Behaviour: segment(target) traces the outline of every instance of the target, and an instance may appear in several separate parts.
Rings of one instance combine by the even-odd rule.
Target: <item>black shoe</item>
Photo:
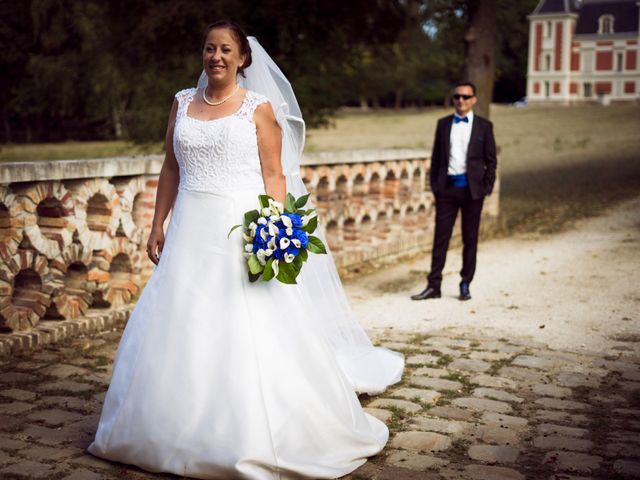
[[[411,300],[421,300],[437,298],[441,297],[441,290],[427,285],[427,287],[421,292],[417,294],[411,296]]]
[[[471,296],[469,288],[469,284],[465,282],[461,282],[463,283],[460,283],[460,291],[459,300],[463,301],[470,300]]]

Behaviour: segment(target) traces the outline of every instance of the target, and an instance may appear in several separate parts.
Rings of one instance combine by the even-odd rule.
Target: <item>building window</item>
[[[598,33],[603,35],[612,34],[614,33],[614,17],[608,13],[607,15],[603,15],[599,17],[599,28]]]
[[[551,55],[549,54],[545,54],[545,69],[546,71],[550,71],[551,69]]]
[[[584,97],[588,98],[592,96],[592,87],[591,83],[584,83],[583,86]]]
[[[545,81],[544,84],[544,96],[547,98],[549,98],[550,94],[550,83],[547,81]]]
[[[616,71],[621,72],[623,71],[623,53],[618,52],[616,56]]]
[[[546,37],[549,38],[552,36],[552,23],[551,21],[547,21],[546,24]]]
[[[592,72],[593,68],[594,58],[593,52],[591,51],[587,51],[582,53],[582,62],[581,60],[582,67],[582,71],[587,72]]]

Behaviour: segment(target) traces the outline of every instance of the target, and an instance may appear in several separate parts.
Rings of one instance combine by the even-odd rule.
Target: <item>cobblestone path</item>
[[[469,337],[460,329],[420,335],[394,332],[381,339],[381,344],[406,353],[408,365],[402,382],[380,397],[360,397],[367,410],[388,424],[392,435],[386,449],[347,478],[351,480],[469,479],[496,480],[540,479],[567,480],[640,478],[640,359],[619,350],[611,355],[557,351],[531,340]],[[136,468],[100,460],[84,452],[95,431],[120,334],[113,332],[89,338],[78,338],[64,345],[46,347],[25,357],[6,360],[0,364],[0,479],[34,478],[75,480],[179,478],[171,475],[146,473]]]

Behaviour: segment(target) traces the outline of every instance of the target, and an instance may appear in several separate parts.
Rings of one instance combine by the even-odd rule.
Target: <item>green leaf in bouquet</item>
[[[295,207],[296,209],[300,209],[304,207],[306,204],[310,195],[308,194],[307,194],[298,198],[295,202]]]
[[[312,214],[312,213],[316,211],[316,209],[312,208],[310,209],[304,210],[302,213],[302,215],[307,215],[307,216]]]
[[[313,236],[309,236],[309,242],[307,248],[310,252],[318,254],[325,254],[327,253],[326,248],[322,241],[317,237]]]
[[[269,206],[269,199],[271,199],[272,198],[268,195],[259,195],[259,201],[261,208],[265,208]]]
[[[296,200],[294,196],[290,193],[287,193],[285,200],[285,211],[290,212],[294,212],[296,208]]]
[[[248,277],[250,282],[253,283],[257,281],[260,278],[260,274],[253,274],[250,272],[248,272]]]
[[[301,270],[304,260],[298,255],[296,257],[292,263],[292,264],[297,272],[299,273]]]
[[[260,263],[255,255],[251,255],[248,259],[247,261],[250,273],[256,275],[258,275],[262,273],[263,266]]]
[[[288,264],[284,262],[279,262],[279,272],[276,278],[282,283],[289,284],[297,284],[296,279],[298,272],[292,264]]]
[[[301,229],[306,232],[308,233],[312,233],[316,230],[318,222],[317,216],[312,216],[314,217],[310,217],[306,225],[302,226]]]
[[[264,268],[264,270],[262,274],[262,278],[264,281],[268,281],[272,279],[274,276],[274,274],[272,266],[274,260],[272,256],[267,262]]]
[[[227,236],[227,238],[230,238],[231,233],[236,229],[240,227],[242,227],[242,225],[240,224],[236,225],[234,225],[230,230]]]
[[[256,222],[259,217],[260,217],[260,213],[256,209],[249,211],[244,214],[244,227],[248,227],[252,222]]]
[[[306,249],[300,249],[299,253],[297,258],[302,258],[300,259],[304,262],[306,262],[308,258],[308,253]]]

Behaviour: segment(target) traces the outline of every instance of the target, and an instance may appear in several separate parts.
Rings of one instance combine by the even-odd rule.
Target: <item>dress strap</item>
[[[176,118],[179,118],[185,115],[189,104],[193,98],[197,89],[195,88],[189,88],[176,92],[175,97],[178,102],[178,108]]]
[[[265,96],[256,92],[249,90],[247,90],[244,101],[241,107],[236,115],[241,118],[246,119],[251,122],[253,121],[253,116],[257,107],[264,103],[269,102],[269,99]]]

